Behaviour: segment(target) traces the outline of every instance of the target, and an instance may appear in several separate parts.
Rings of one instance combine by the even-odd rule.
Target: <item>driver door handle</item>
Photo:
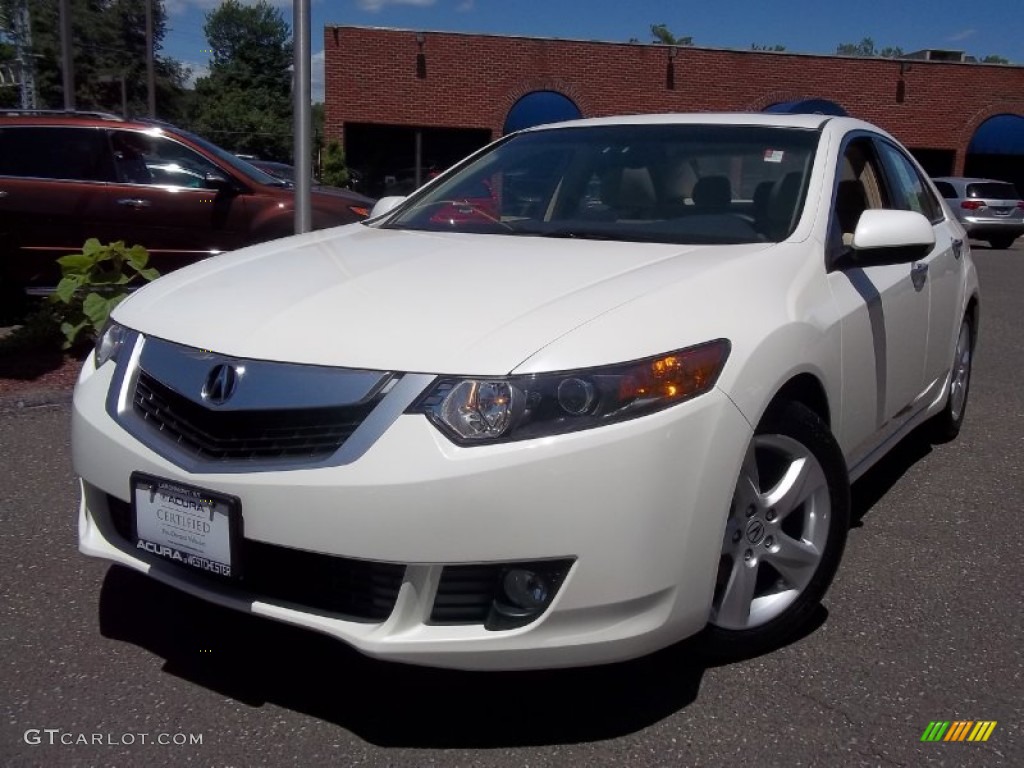
[[[137,209],[151,207],[151,202],[147,200],[136,198],[125,198],[117,200],[117,205]]]

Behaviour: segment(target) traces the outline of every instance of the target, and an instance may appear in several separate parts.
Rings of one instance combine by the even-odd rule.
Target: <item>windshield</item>
[[[412,198],[381,226],[388,228],[673,243],[742,243],[777,241],[789,236],[798,221],[819,132],[801,129],[711,125],[656,125],[576,126],[516,134]]]

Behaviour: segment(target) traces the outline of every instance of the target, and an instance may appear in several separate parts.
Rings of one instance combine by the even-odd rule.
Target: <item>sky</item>
[[[447,31],[624,42],[634,38],[648,43],[652,24],[664,23],[677,37],[690,36],[696,46],[748,49],[754,44],[765,46],[783,45],[789,52],[831,54],[838,45],[871,37],[879,49],[895,45],[907,52],[928,48],[963,50],[978,57],[995,54],[1024,65],[1024,3],[1018,0],[987,4],[981,12],[977,3],[952,0],[727,0],[723,2],[686,2],[682,0],[311,0],[313,67],[313,101],[323,100],[323,42],[325,25],[366,26],[433,31]],[[202,31],[205,15],[222,0],[164,0],[169,19],[162,52],[183,62],[198,75],[205,73],[208,59],[202,50],[208,47]],[[267,0],[279,9],[290,26],[293,12],[292,0]]]

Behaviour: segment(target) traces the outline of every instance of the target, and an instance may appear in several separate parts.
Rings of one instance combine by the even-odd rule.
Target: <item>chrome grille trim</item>
[[[167,435],[183,448],[202,458],[221,461],[232,459],[240,460],[298,458],[318,458],[335,452],[355,430],[378,402],[379,397],[359,405],[308,409],[231,411],[207,408],[181,396],[143,369],[137,379],[133,402],[136,414],[155,428]]]
[[[107,397],[106,411],[118,424],[148,448],[187,472],[232,474],[267,471],[297,470],[345,465],[359,459],[436,377],[424,374],[401,374],[239,359],[173,344],[129,331]],[[279,413],[287,410],[308,411],[356,408],[359,417],[341,428],[340,447],[325,446],[314,428],[310,434],[293,436],[296,450],[266,454],[232,442],[234,435],[220,434],[220,443],[211,444],[203,429],[186,430],[184,436],[146,411],[153,403],[137,403],[137,393],[152,387],[152,373],[144,368],[144,361],[161,360],[157,366],[161,371],[171,367],[178,353],[194,362],[200,355],[205,371],[222,362],[245,366],[256,381],[255,371],[271,371],[277,383],[267,396],[267,407],[243,411],[205,406],[197,392],[190,398],[157,379],[157,384],[173,394],[177,405],[188,410],[197,408],[216,418],[246,419],[265,412],[269,421],[288,422]],[[325,383],[333,373],[338,378],[338,402],[327,406]],[[317,379],[312,395],[302,385],[303,373],[312,373]],[[172,377],[176,386],[188,387],[189,375]],[[258,443],[261,439],[256,428],[248,435]],[[304,449],[306,443],[314,443],[312,452]],[[199,386],[193,371],[192,387]],[[280,382],[286,380],[290,383],[283,389]],[[158,355],[146,350],[152,345]],[[172,412],[163,418],[176,418]]]

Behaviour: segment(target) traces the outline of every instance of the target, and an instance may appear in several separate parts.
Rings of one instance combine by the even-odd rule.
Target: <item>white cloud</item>
[[[185,87],[191,89],[195,87],[195,83],[198,78],[209,76],[208,62],[181,61],[181,64],[190,70],[190,74],[185,84]]]
[[[463,0],[457,7],[457,12],[470,12],[474,10],[475,6],[475,0]]]
[[[391,5],[404,5],[424,7],[431,6],[435,4],[437,0],[357,0],[357,5],[363,10],[371,12],[378,12]]]
[[[976,34],[977,30],[972,28],[968,28],[954,34],[947,38],[948,41],[957,42],[964,40]]]
[[[210,10],[218,7],[222,4],[224,0],[165,0],[164,5],[166,12],[170,15],[179,15],[191,8],[197,8],[203,10]],[[293,0],[267,0],[270,5],[282,8],[291,8]],[[244,5],[254,5],[259,0],[238,0]]]

